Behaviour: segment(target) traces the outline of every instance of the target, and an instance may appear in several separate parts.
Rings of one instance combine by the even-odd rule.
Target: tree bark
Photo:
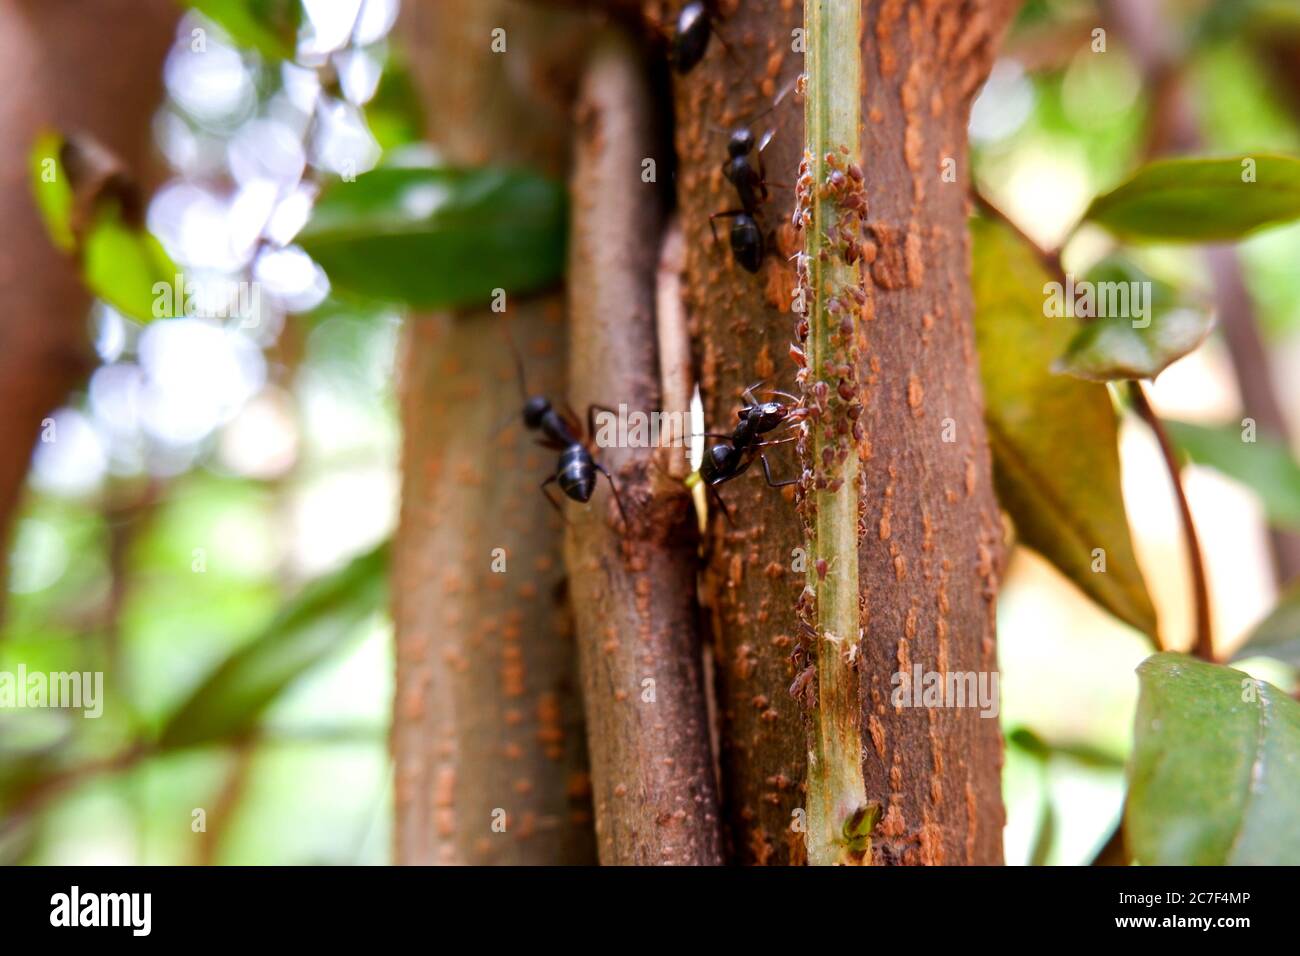
[[[795,283],[794,267],[786,258],[798,251],[798,237],[788,224],[793,206],[792,183],[802,150],[803,112],[792,96],[763,117],[776,93],[802,71],[802,57],[790,51],[791,32],[803,23],[800,3],[753,3],[729,6],[716,27],[731,49],[730,56],[715,41],[702,63],[675,82],[679,211],[686,244],[682,289],[693,337],[707,431],[730,432],[742,390],[757,381],[794,393],[794,366],[785,358],[793,336],[790,309]],[[756,471],[720,489],[735,518],[733,527],[711,508],[700,594],[711,621],[719,718],[720,762],[729,858],[740,863],[780,865],[805,862],[803,834],[791,828],[795,809],[803,807],[806,744],[803,717],[786,690],[795,676],[788,659],[797,634],[793,604],[803,585],[803,574],[792,567],[792,550],[802,546],[802,528],[789,493],[770,490]],[[762,225],[777,234],[776,248],[755,277],[733,263],[723,229],[715,242],[708,222],[711,213],[736,207],[736,194],[720,171],[727,152],[725,130],[748,122],[759,136],[770,127],[776,132],[763,156],[772,179],[785,183],[762,212]],[[778,451],[773,462],[784,477],[796,473],[795,455]]]
[[[863,425],[859,566],[864,631],[859,661],[866,794],[886,809],[874,841],[876,863],[994,863],[1002,861],[1001,743],[997,722],[974,709],[896,708],[890,702],[893,675],[919,664],[925,671],[995,671],[994,606],[1001,560],[1001,524],[992,487],[971,319],[965,127],[970,103],[992,64],[995,45],[1016,4],[946,0],[917,4],[872,0],[864,6],[863,156],[869,205],[865,263],[868,300],[861,317]],[[788,226],[792,194],[781,188],[761,215],[774,249],[756,278],[736,268],[725,246],[710,241],[708,214],[734,206],[735,194],[720,173],[725,140],[709,130],[749,121],[757,133],[774,126],[777,134],[765,156],[771,179],[788,184],[798,164],[803,133],[800,109],[790,100],[760,119],[778,90],[802,68],[790,40],[802,12],[791,2],[731,8],[717,26],[735,56],[716,50],[677,83],[679,195],[687,248],[684,284],[687,307],[699,330],[700,379],[710,431],[730,427],[741,388],[762,378],[788,390],[796,369],[784,359],[793,336],[790,309],[799,239]],[[791,550],[803,542],[791,501],[759,480],[743,479],[724,489],[739,516],[734,530],[713,519],[706,595],[715,628],[725,810],[735,854],[747,863],[801,862],[802,835],[790,831],[791,813],[803,804],[804,719],[785,689],[794,676],[787,658],[796,634],[792,604],[804,581],[791,567]],[[951,159],[957,182],[943,181]],[[943,441],[949,419],[957,440]]]
[[[90,298],[80,281],[76,264],[48,240],[31,193],[28,155],[37,134],[43,129],[89,133],[120,157],[133,175],[147,183],[155,181],[150,122],[161,95],[162,61],[174,37],[180,7],[171,0],[104,0],[91,5],[65,0],[0,0],[0,212],[6,239],[0,251],[0,410],[0,570],[0,581],[5,580],[9,524],[19,502],[32,450],[47,415],[59,406],[93,367],[87,321]]]
[[[613,475],[626,510],[626,524],[612,496],[598,493],[588,506],[568,506],[570,521],[565,551],[576,618],[592,767],[599,853],[603,864],[721,864],[719,819],[696,623],[696,530],[690,496],[681,484],[655,465],[651,447],[601,447],[596,454]],[[641,60],[620,33],[610,30],[595,41],[577,106],[578,138],[571,185],[573,225],[569,278],[576,293],[571,297],[570,399],[581,414],[593,403],[647,413],[661,409],[662,392],[656,357],[655,290],[660,218],[658,186],[642,179],[642,160],[654,156],[654,109]]]
[[[586,749],[568,604],[565,599],[559,523],[536,488],[556,462],[519,424],[520,399],[503,323],[508,322],[526,365],[529,391],[557,396],[564,392],[565,296],[559,292],[509,304],[505,318],[488,311],[410,319],[402,384],[403,500],[393,568],[397,668],[392,743],[395,766],[395,857],[398,863],[589,863],[595,860]],[[571,15],[495,0],[427,0],[403,4],[402,23],[431,138],[451,163],[524,165],[560,178],[566,171],[571,130],[568,119],[581,51],[581,21]],[[491,52],[492,29],[506,30],[507,55]],[[505,573],[492,571],[496,547],[504,550]],[[492,429],[512,415],[516,423],[495,438]]]

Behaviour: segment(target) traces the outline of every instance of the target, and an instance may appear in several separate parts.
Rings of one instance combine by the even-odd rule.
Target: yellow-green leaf
[[[173,303],[170,295],[159,296],[157,286],[169,290],[177,283],[178,268],[155,237],[144,228],[134,228],[123,221],[115,203],[110,201],[103,204],[86,236],[82,251],[83,278],[91,291],[125,315],[146,322],[156,318],[168,317],[183,307],[183,303]]]
[[[37,137],[29,154],[30,179],[33,197],[52,242],[64,252],[73,252],[75,245],[72,223],[74,204],[74,193],[60,159],[63,139],[53,132],[44,132]]]
[[[1101,607],[1150,636],[1156,633],[1156,615],[1134,554],[1121,492],[1117,417],[1106,386],[1052,373],[1051,366],[1075,332],[1072,320],[1044,316],[1045,286],[1052,280],[1031,248],[1004,226],[984,220],[972,221],[975,325],[998,498],[1014,522],[1021,542],[1042,554]]]

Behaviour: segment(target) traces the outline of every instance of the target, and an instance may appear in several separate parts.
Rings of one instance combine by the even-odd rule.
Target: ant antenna
[[[503,331],[514,360],[521,399],[526,402],[529,397],[526,385],[525,371],[522,356],[510,331],[508,319],[503,325]]]

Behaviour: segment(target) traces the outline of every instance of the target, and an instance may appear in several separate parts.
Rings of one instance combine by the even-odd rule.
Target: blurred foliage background
[[[173,176],[150,202],[148,226],[193,281],[228,297],[232,282],[261,290],[247,302],[207,301],[198,315],[142,325],[101,302],[90,318],[100,362],[85,391],[54,417],[59,441],[38,445],[13,542],[0,670],[105,671],[106,708],[98,721],[60,710],[0,710],[0,861],[44,863],[384,863],[390,859],[391,767],[387,747],[393,661],[382,583],[399,490],[393,365],[401,314],[334,295],[328,275],[295,242],[323,182],[430,157],[391,34],[398,0],[289,3],[198,2],[182,21],[165,72],[168,99],[157,112],[156,140]],[[1151,652],[1144,638],[1091,603],[1042,559],[1021,548],[1014,553],[999,608],[1008,863],[1089,862],[1118,819],[1137,688],[1133,668]],[[1064,262],[1082,271],[1109,251],[1104,235],[1074,228],[1093,196],[1116,185],[1141,161],[1152,98],[1133,59],[1112,35],[1104,57],[1089,49],[1100,15],[1091,0],[1029,0],[971,117],[976,185],[1044,247],[1065,241]],[[1299,114],[1262,48],[1281,34],[1260,24],[1295,23],[1292,3],[1187,1],[1166,4],[1168,31],[1196,100],[1207,154],[1262,150],[1297,153]],[[1235,647],[1276,601],[1260,489],[1194,465],[1185,480],[1208,565],[1219,649]],[[1151,435],[1126,421],[1121,437],[1125,500],[1140,560],[1169,644],[1190,644],[1192,600],[1169,480]],[[1238,246],[1281,403],[1300,429],[1300,224],[1261,232]],[[1242,411],[1233,372],[1218,335],[1161,374],[1150,393],[1162,417],[1209,424],[1238,423]],[[1155,245],[1133,253],[1140,265],[1199,308],[1208,308],[1205,261],[1199,249]],[[1245,668],[1286,688],[1295,682],[1282,664],[1256,659]],[[192,829],[194,809],[206,810],[206,832]]]

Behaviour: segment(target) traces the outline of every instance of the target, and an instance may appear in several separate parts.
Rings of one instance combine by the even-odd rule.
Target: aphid
[[[555,472],[544,480],[539,487],[553,507],[563,516],[563,511],[549,491],[549,485],[556,483],[567,498],[584,504],[590,501],[595,489],[597,473],[603,474],[609,483],[625,525],[627,519],[617,487],[611,475],[594,457],[584,438],[580,425],[570,409],[559,410],[544,396],[529,396],[525,384],[523,363],[512,341],[511,345],[515,360],[521,394],[524,400],[522,416],[525,427],[540,434],[537,444],[560,452]],[[595,435],[594,413],[597,409],[609,411],[595,404],[588,406],[587,417],[588,434]]]
[[[720,438],[719,442],[706,450],[699,472],[708,492],[712,494],[729,522],[731,515],[716,486],[741,476],[757,459],[761,461],[765,477],[770,487],[778,488],[798,483],[798,477],[778,482],[772,478],[769,461],[761,449],[793,440],[797,436],[771,441],[762,441],[762,437],[784,424],[793,426],[807,416],[807,412],[793,395],[773,390],[769,392],[791,401],[758,402],[753,393],[759,383],[747,387],[742,394],[743,407],[737,411],[738,423],[732,434],[706,433],[708,437]]]

